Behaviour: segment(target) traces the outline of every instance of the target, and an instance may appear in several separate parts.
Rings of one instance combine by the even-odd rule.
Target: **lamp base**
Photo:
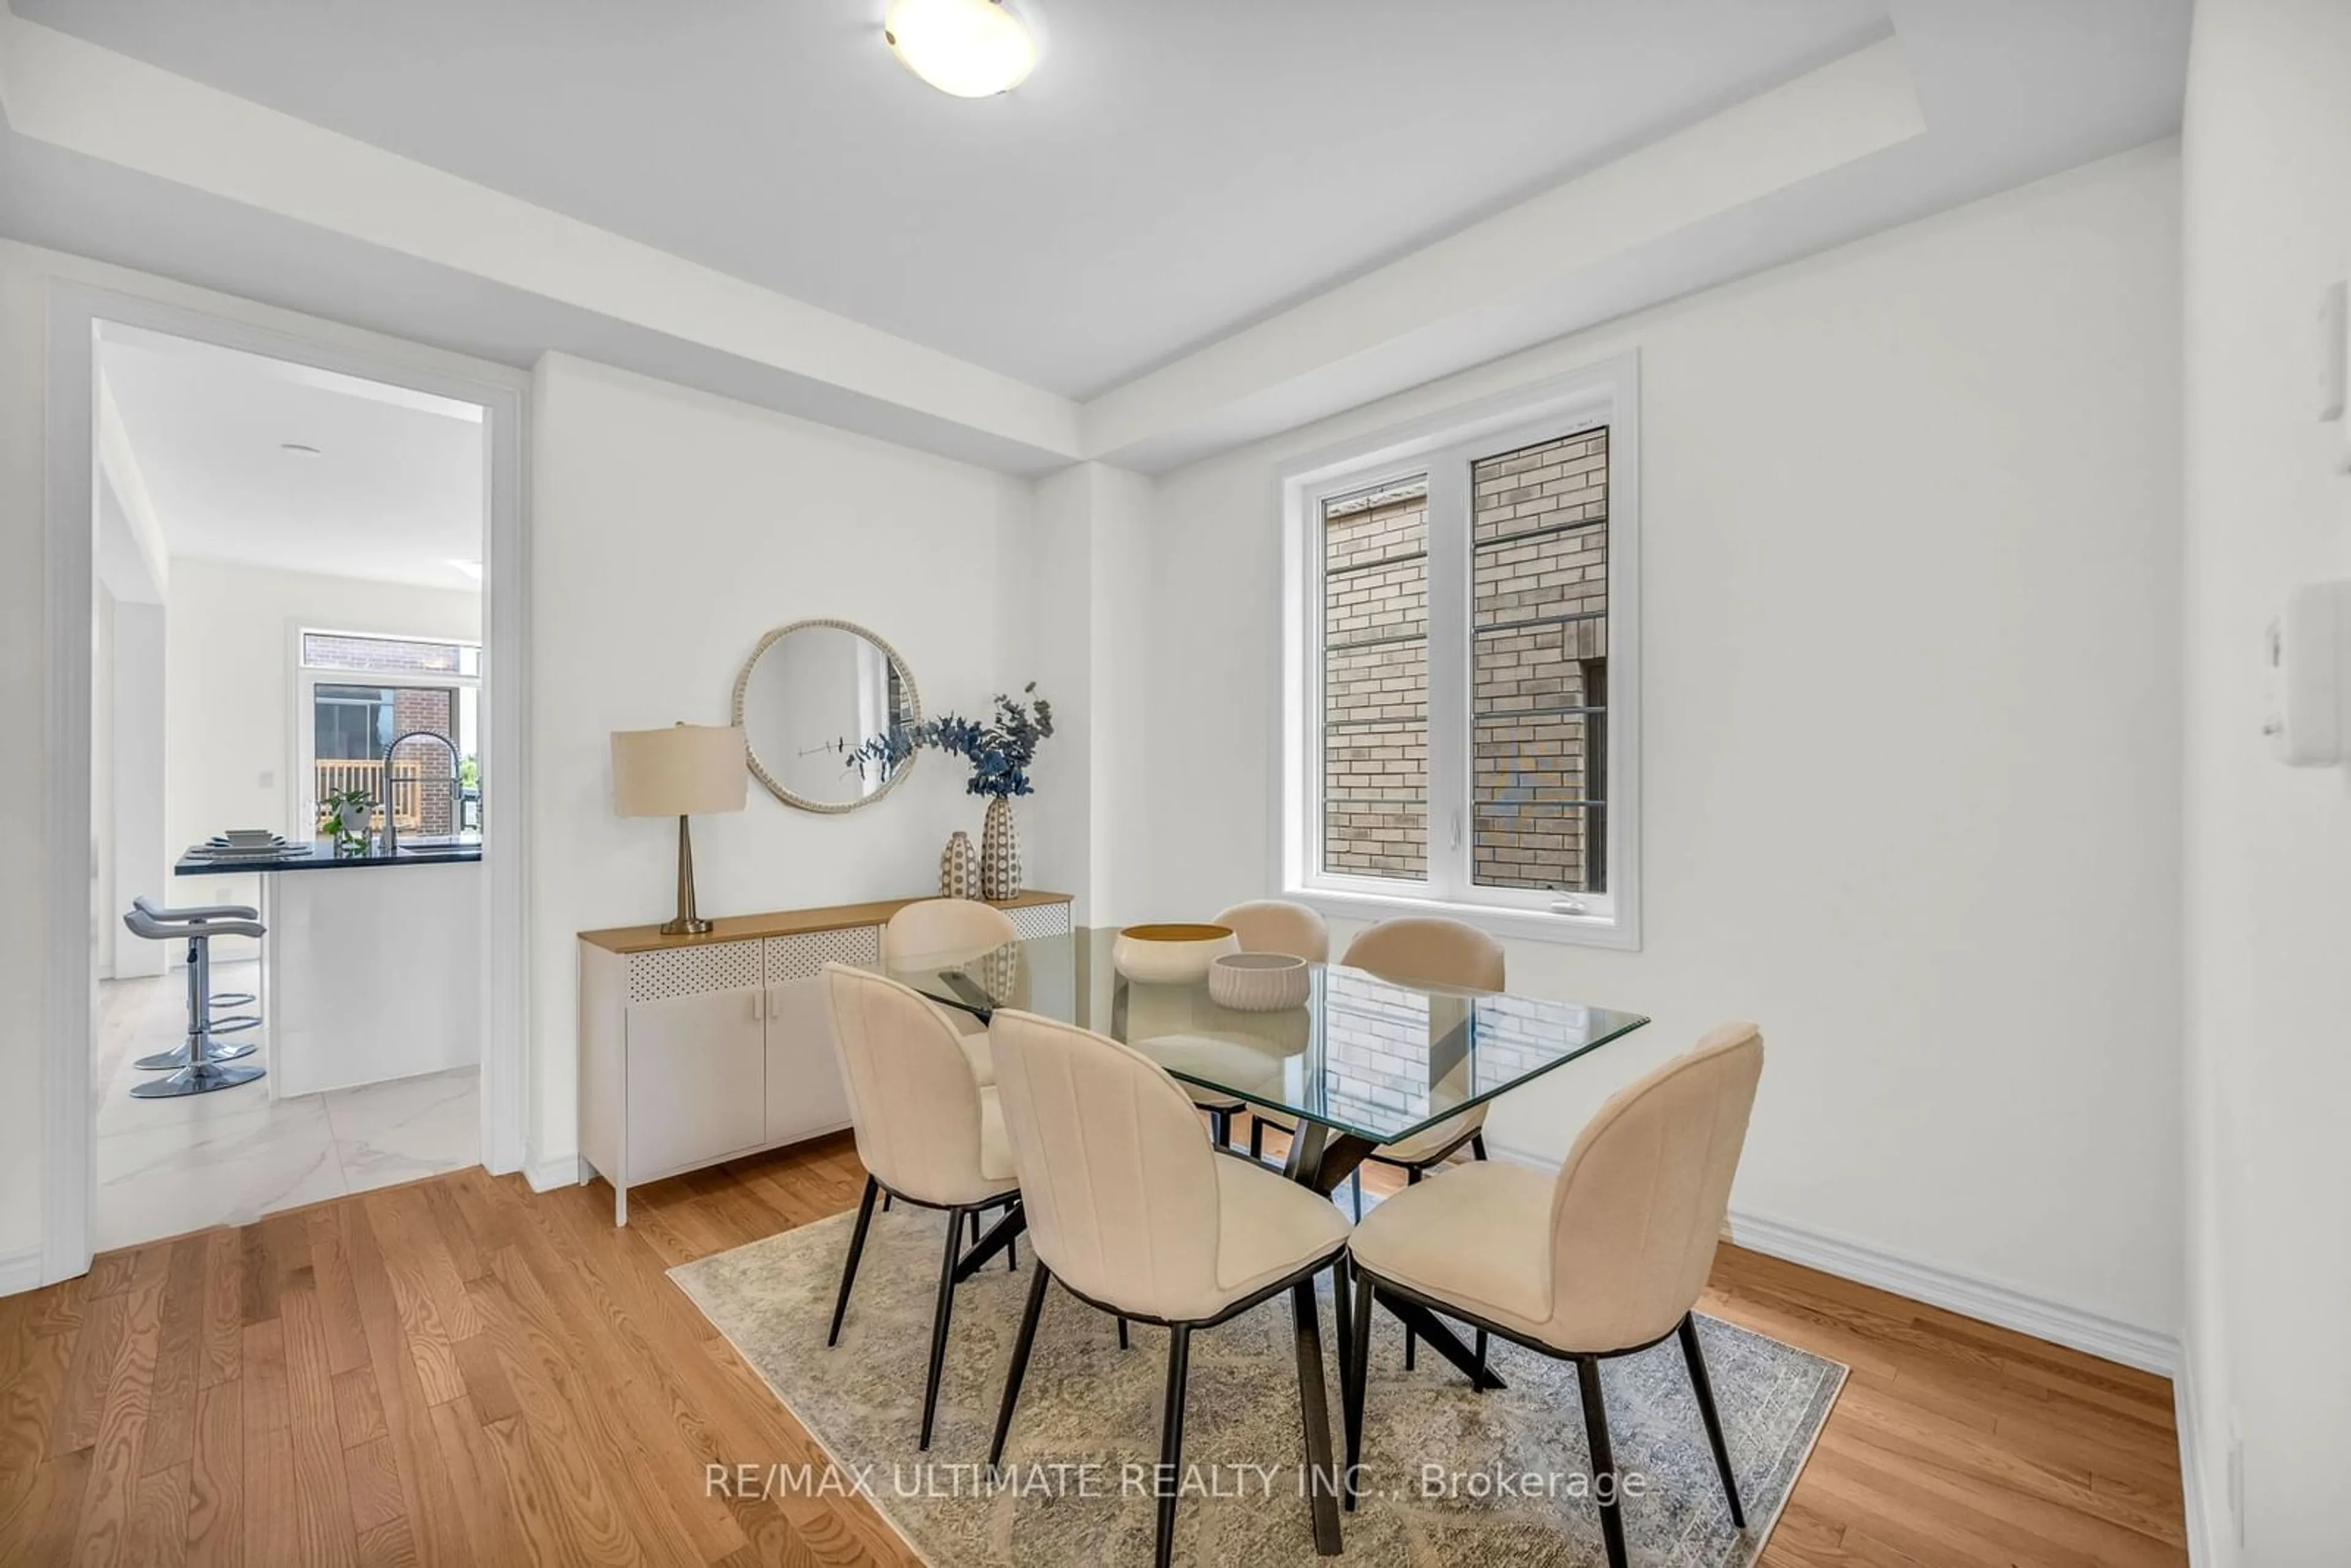
[[[675,917],[659,926],[660,935],[668,936],[698,936],[709,933],[715,927],[712,921],[699,917],[696,905],[690,831],[686,816],[681,814],[678,820],[677,902]]]

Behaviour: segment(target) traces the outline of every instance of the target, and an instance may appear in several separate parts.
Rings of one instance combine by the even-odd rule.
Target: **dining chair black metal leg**
[[[1693,1313],[1686,1313],[1678,1326],[1677,1333],[1735,1527],[1743,1531],[1746,1526],[1742,1505]]]
[[[1352,1194],[1353,1217],[1355,1223],[1361,1224],[1364,1218],[1364,1204],[1361,1166],[1350,1176]]]
[[[1348,1389],[1351,1375],[1349,1359],[1353,1341],[1352,1320],[1352,1273],[1350,1255],[1343,1250],[1332,1264],[1332,1274],[1336,1341],[1334,1348],[1340,1366],[1343,1406]]]
[[[1119,1316],[1116,1321],[1117,1334],[1119,1345],[1122,1350],[1130,1349],[1129,1324],[1128,1320],[1123,1316]]]
[[[1157,1504],[1155,1568],[1169,1568],[1177,1498],[1181,1488],[1181,1458],[1185,1397],[1188,1371],[1189,1324],[1179,1322],[1170,1325],[1170,1347],[1163,1428],[1162,1458],[1154,1479]]]
[[[976,1247],[980,1239],[981,1225],[979,1210],[974,1208],[968,1212],[967,1221],[970,1243]]]
[[[1474,1159],[1483,1162],[1489,1158],[1482,1130],[1472,1134],[1470,1145]]]
[[[1311,1275],[1290,1287],[1311,1515],[1318,1554],[1335,1555],[1341,1551],[1339,1510],[1335,1487],[1318,1302]]]
[[[1229,1145],[1231,1130],[1231,1113],[1229,1110],[1219,1108],[1210,1108],[1207,1112],[1213,1141],[1219,1149]]]
[[[926,1450],[930,1447],[951,1315],[956,1276],[966,1211],[958,1207],[949,1211],[945,1250],[935,1308],[934,1326],[918,1448]]]
[[[1610,1568],[1626,1568],[1627,1553],[1619,1502],[1617,1480],[1604,1403],[1598,1357],[1583,1356],[1575,1359],[1591,1456],[1593,1491],[1599,1505],[1603,1535]]]
[[[1032,1280],[1017,1340],[989,1453],[988,1465],[992,1473],[999,1466],[1019,1396],[1029,1363],[1050,1273],[1040,1263],[1032,1271]]]
[[[1252,1113],[1249,1133],[1249,1155],[1252,1161],[1261,1163],[1264,1157],[1263,1151],[1265,1124],[1261,1118]]]
[[[1366,1395],[1368,1355],[1374,1310],[1374,1284],[1370,1276],[1353,1270],[1352,1336],[1343,1349],[1350,1375],[1343,1381],[1343,1416],[1345,1432],[1344,1507],[1351,1511],[1356,1507]]]
[[[882,1205],[883,1212],[887,1213],[891,1211],[893,1195],[884,1193]]]
[[[879,1186],[874,1179],[869,1176],[862,1193],[848,1253],[845,1261],[827,1341],[829,1347],[837,1343],[852,1288],[866,1239]]]

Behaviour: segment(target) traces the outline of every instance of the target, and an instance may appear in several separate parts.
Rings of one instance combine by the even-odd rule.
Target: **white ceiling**
[[[1154,472],[2177,131],[2191,0],[1020,0],[1048,25],[1045,63],[1016,94],[980,102],[946,99],[898,68],[876,36],[883,0],[413,0],[373,5],[271,0],[0,0],[0,234],[518,367],[564,351],[960,459],[1035,475],[1088,457]]]
[[[100,335],[99,366],[172,559],[212,560],[465,591],[478,590],[478,580],[449,563],[482,559],[486,491],[483,412],[474,405],[110,323]],[[284,450],[289,441],[319,448],[315,455]]]
[[[1028,84],[995,100],[955,100],[920,83],[883,47],[880,0],[403,0],[400,5],[320,5],[312,0],[16,0],[18,15],[1061,393],[1087,395],[1889,31],[1883,0],[1033,0],[1047,54]]]

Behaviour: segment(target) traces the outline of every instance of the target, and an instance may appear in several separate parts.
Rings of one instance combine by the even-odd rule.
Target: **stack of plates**
[[[280,835],[266,830],[232,830],[214,837],[196,848],[195,852],[204,858],[217,862],[242,861],[275,861],[308,852],[307,845],[291,845]]]

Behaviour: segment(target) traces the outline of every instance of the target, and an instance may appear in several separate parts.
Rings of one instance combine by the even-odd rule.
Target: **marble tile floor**
[[[184,981],[176,968],[163,977],[101,983],[93,1076],[97,1186],[93,1242],[100,1251],[221,1224],[244,1224],[275,1211],[479,1164],[478,1071],[469,1069],[272,1102],[264,1081],[207,1094],[154,1101],[131,1099],[129,1088],[148,1076],[130,1065],[135,1059],[177,1043],[184,1028]],[[217,991],[257,990],[256,964],[216,965],[213,985]]]

